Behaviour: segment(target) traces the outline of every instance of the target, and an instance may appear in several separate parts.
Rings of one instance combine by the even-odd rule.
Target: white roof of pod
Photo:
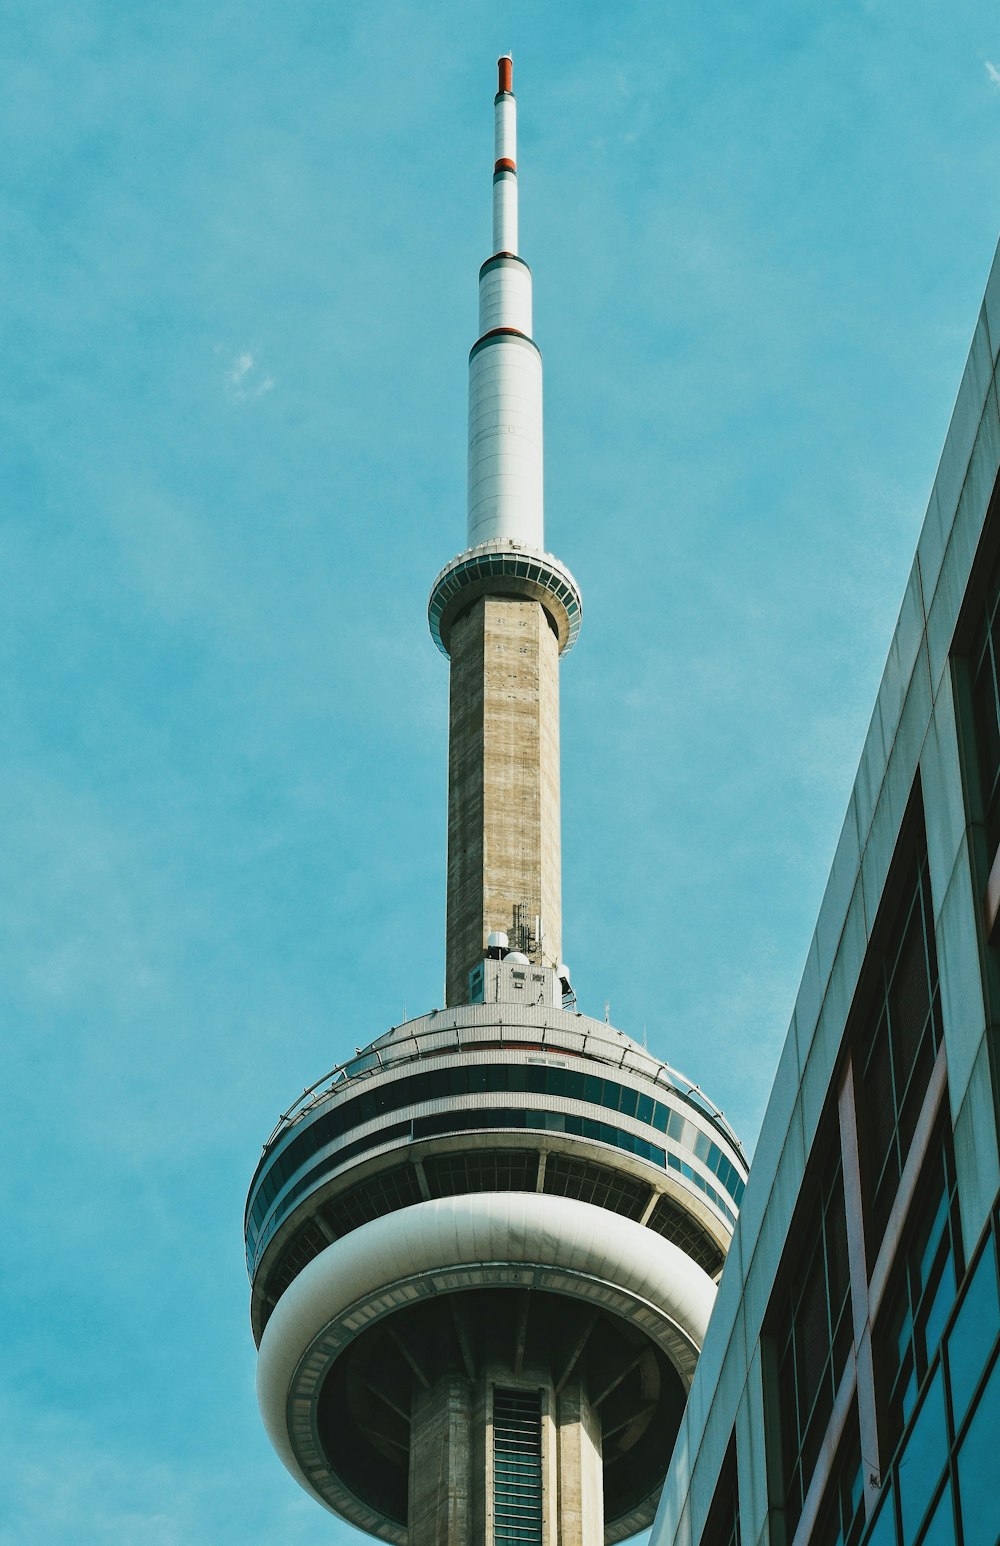
[[[747,1164],[741,1144],[722,1114],[699,1086],[610,1024],[570,1011],[506,1003],[467,1005],[433,1011],[395,1027],[357,1051],[356,1055],[323,1075],[288,1108],[265,1144],[265,1150],[310,1108],[352,1082],[397,1064],[422,1060],[435,1055],[475,1049],[476,1044],[503,1041],[508,1048],[524,1041],[540,1056],[583,1056],[652,1082],[667,1091],[673,1091],[702,1111]]]

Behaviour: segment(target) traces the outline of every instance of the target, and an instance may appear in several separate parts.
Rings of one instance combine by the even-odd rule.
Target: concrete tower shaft
[[[543,607],[536,601],[487,596],[475,601],[455,622],[451,637],[450,734],[448,820],[446,1002],[450,1005],[468,1002],[470,974],[481,961],[491,932],[502,932],[532,963],[556,966],[561,959],[561,860],[558,644]]]

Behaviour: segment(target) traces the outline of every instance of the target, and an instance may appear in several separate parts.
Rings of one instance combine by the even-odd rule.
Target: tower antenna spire
[[[513,60],[509,54],[498,58],[498,90],[495,99],[495,152],[493,194],[493,253],[518,254],[518,220],[516,150],[516,101],[513,91]]]

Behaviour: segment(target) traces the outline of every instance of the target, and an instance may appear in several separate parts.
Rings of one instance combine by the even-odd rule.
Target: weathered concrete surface
[[[493,1363],[479,1371],[473,1384],[462,1369],[448,1368],[428,1387],[415,1388],[411,1417],[408,1531],[409,1546],[495,1546],[493,1454],[493,1394],[496,1386],[538,1392],[541,1404],[542,1474],[542,1546],[604,1546],[602,1445],[600,1423],[581,1380],[572,1378],[557,1395],[549,1370],[537,1367],[515,1371]]]
[[[604,1536],[603,1465],[600,1422],[580,1381],[574,1380],[567,1384],[557,1397],[558,1497],[558,1546],[603,1546]]]
[[[474,1482],[472,1446],[472,1387],[463,1373],[450,1369],[429,1388],[415,1387],[411,1415],[408,1524],[410,1546],[473,1546],[470,1510]]]
[[[451,669],[449,767],[446,1002],[451,1005],[467,1002],[467,973],[483,956],[489,932],[502,929],[536,963],[557,964],[561,957],[561,839],[560,828],[558,644],[553,630],[539,602],[489,596],[478,600],[454,624],[450,641]],[[535,919],[541,917],[543,939],[535,937]]]

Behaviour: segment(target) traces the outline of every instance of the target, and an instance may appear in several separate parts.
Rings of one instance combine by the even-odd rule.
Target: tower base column
[[[473,1546],[470,1527],[470,1495],[472,1484],[473,1393],[468,1379],[459,1371],[449,1370],[428,1388],[415,1387],[412,1403],[408,1514],[409,1546]]]
[[[558,1463],[558,1546],[603,1546],[604,1533],[602,1438],[599,1420],[580,1381],[576,1380],[567,1384],[558,1396],[556,1412]]]
[[[468,1002],[468,973],[483,959],[489,934],[501,930],[535,964],[557,965],[561,959],[561,854],[559,776],[559,642],[545,610],[538,601],[487,595],[474,601],[455,621],[450,638],[451,662],[448,831],[446,1000],[450,1007]]]
[[[408,1524],[408,1546],[531,1546],[604,1546],[602,1441],[600,1423],[581,1379],[573,1379],[557,1394],[548,1368],[511,1369],[491,1362],[470,1381],[464,1369],[451,1366],[429,1386],[415,1387],[412,1398]]]

